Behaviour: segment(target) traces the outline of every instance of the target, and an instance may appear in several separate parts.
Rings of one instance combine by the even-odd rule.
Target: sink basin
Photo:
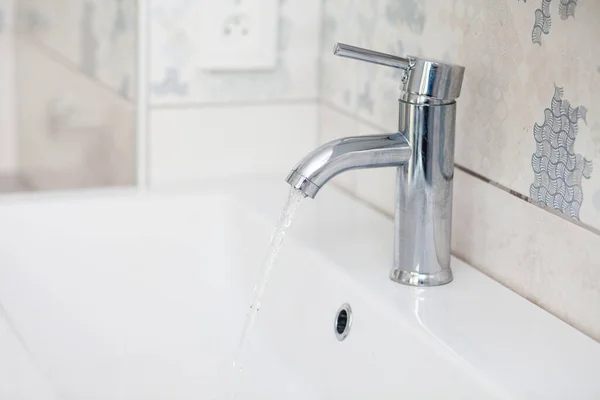
[[[261,181],[207,185],[200,191],[93,191],[89,193],[7,197],[0,201],[0,373],[0,399],[230,399],[232,376],[239,381],[238,399],[343,399],[520,398],[525,399],[600,398],[600,344],[584,335],[459,260],[453,259],[454,282],[443,287],[417,288],[396,284],[388,278],[392,253],[393,221],[331,187],[324,190],[317,200],[304,200],[276,261],[256,322],[240,357],[244,372],[232,374],[233,354],[272,230],[288,190],[285,182]],[[345,302],[352,307],[352,323],[346,340],[338,341],[333,327],[336,312]]]

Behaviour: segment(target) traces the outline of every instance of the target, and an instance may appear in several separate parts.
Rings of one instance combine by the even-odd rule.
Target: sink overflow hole
[[[346,303],[342,305],[336,314],[334,324],[334,328],[337,339],[340,341],[344,340],[348,335],[351,327],[352,319],[352,313],[350,305]]]

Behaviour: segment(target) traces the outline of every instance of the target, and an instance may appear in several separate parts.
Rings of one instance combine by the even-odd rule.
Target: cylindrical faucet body
[[[401,100],[399,104],[399,133],[405,136],[413,152],[408,162],[397,169],[396,192],[394,254],[394,261],[391,278],[397,282],[420,286],[433,286],[448,283],[453,279],[450,267],[450,247],[451,241],[455,122],[456,103],[434,105],[409,103]]]

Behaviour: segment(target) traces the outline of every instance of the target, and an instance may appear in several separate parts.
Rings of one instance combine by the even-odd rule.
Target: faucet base
[[[428,286],[438,286],[446,284],[452,281],[453,277],[451,269],[447,268],[442,270],[439,272],[432,274],[419,273],[410,271],[405,271],[397,269],[393,269],[390,275],[391,280],[400,283],[413,286],[427,287]]]

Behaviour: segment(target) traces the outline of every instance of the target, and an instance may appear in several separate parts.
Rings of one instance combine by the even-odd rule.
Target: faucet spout
[[[412,151],[411,147],[405,136],[399,133],[348,137],[329,142],[319,147],[308,154],[295,166],[286,179],[287,183],[301,191],[308,197],[314,198],[320,189],[334,176],[345,171],[352,169],[387,167],[398,167],[403,165],[411,159]]]

